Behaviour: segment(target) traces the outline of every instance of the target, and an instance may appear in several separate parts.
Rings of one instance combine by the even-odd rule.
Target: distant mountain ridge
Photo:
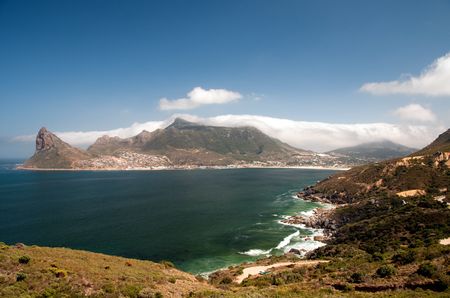
[[[306,150],[295,148],[265,134],[256,128],[247,126],[234,127],[209,126],[191,122],[177,117],[169,126],[150,132],[144,130],[135,136],[127,138],[113,137],[105,135],[99,138],[86,150],[79,149],[71,146],[43,127],[39,132],[36,139],[36,153],[24,163],[24,168],[50,169],[109,169],[113,170],[132,169],[190,168],[203,167],[284,167],[309,166],[333,168],[344,168],[386,158],[411,154],[409,148],[391,143],[374,143],[335,150],[325,154],[321,154]]]
[[[383,141],[366,143],[350,147],[347,147],[336,149],[326,153],[335,156],[344,156],[361,160],[365,162],[370,161],[378,161],[401,157],[408,155],[418,150],[413,148],[407,147],[387,140]]]

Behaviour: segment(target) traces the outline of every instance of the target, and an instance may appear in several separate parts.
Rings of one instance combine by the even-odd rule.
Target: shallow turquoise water
[[[242,253],[253,249],[264,250],[272,249],[270,253],[281,253],[283,248],[275,249],[284,238],[299,230],[298,235],[292,238],[290,244],[303,235],[309,235],[311,231],[278,224],[282,216],[310,210],[318,206],[314,203],[292,199],[293,194],[302,188],[330,175],[335,172],[326,170],[284,169],[247,169],[225,170],[97,172],[35,172],[12,170],[17,161],[0,161],[0,241],[11,243],[22,242],[28,244],[51,246],[61,246],[129,257],[158,261],[163,259],[173,261],[179,268],[195,273],[206,272],[256,258]]]

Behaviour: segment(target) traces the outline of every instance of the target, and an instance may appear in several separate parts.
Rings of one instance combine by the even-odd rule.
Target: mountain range
[[[40,169],[150,169],[173,168],[218,167],[284,167],[307,166],[343,168],[374,161],[406,155],[412,152],[411,148],[389,142],[372,143],[330,151],[325,154],[317,153],[312,151],[295,148],[267,135],[253,127],[223,127],[203,125],[176,118],[173,123],[163,129],[158,129],[152,132],[144,131],[135,136],[128,138],[113,137],[105,135],[100,138],[86,150],[73,147],[63,141],[45,128],[41,128],[36,138],[36,150],[34,155],[24,163],[23,168]]]

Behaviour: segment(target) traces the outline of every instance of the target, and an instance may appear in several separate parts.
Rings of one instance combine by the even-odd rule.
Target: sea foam
[[[300,235],[300,231],[298,229],[297,231],[291,234],[286,237],[277,245],[276,249],[281,249],[286,246],[290,243],[292,238]]]
[[[254,256],[269,255],[271,253],[272,249],[267,250],[255,249],[251,249],[249,250],[244,252],[240,252],[238,253],[250,256]]]

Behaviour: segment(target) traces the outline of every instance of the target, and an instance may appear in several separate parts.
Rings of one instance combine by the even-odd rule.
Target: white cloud
[[[436,115],[429,109],[426,108],[419,104],[410,104],[399,108],[394,111],[393,110],[393,114],[397,116],[401,119],[406,121],[419,122],[435,122],[437,119]]]
[[[206,90],[201,87],[196,87],[189,92],[185,98],[183,98],[172,100],[165,98],[160,99],[159,106],[161,110],[182,110],[193,109],[202,105],[217,104],[223,104],[239,100],[243,97],[240,93],[223,89],[210,89]]]
[[[449,53],[441,57],[436,60],[429,66],[418,76],[411,76],[403,80],[397,80],[385,82],[373,82],[364,84],[359,90],[377,95],[394,94],[420,95],[431,96],[450,96],[450,53]]]
[[[363,143],[384,140],[388,140],[416,148],[423,147],[434,139],[445,128],[436,126],[380,123],[356,124],[338,124],[332,123],[299,121],[255,115],[224,115],[206,118],[202,118],[191,115],[174,115],[164,121],[152,121],[144,123],[134,123],[131,127],[115,129],[108,131],[66,132],[55,132],[59,137],[70,144],[77,146],[85,147],[93,143],[99,137],[103,135],[118,136],[123,138],[133,136],[144,130],[151,131],[165,127],[171,123],[175,117],[181,117],[189,121],[193,121],[207,125],[236,127],[241,126],[252,126],[257,128],[269,135],[295,147],[317,151],[326,151],[342,147],[351,146]],[[18,141],[34,140],[34,136],[22,136],[14,138]]]

